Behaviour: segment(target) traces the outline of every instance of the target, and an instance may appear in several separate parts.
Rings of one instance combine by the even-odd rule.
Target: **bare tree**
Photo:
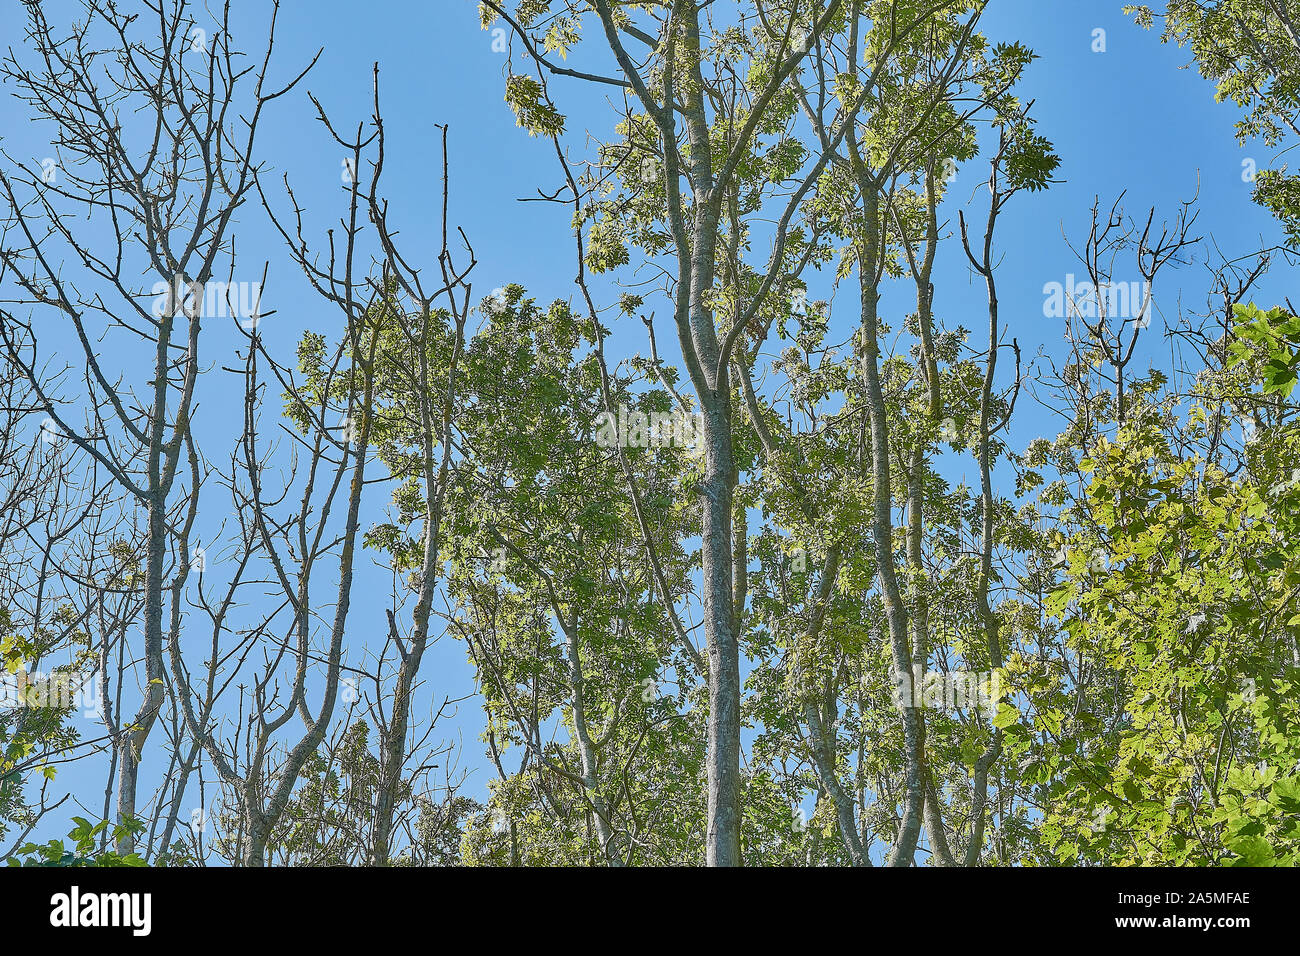
[[[40,2],[26,0],[26,40],[35,65],[11,53],[0,70],[33,112],[53,128],[53,176],[42,166],[13,162],[0,178],[12,223],[1,257],[11,280],[26,293],[25,301],[0,311],[0,339],[60,432],[122,487],[146,514],[140,656],[144,666],[140,696],[129,719],[119,714],[115,742],[118,822],[137,817],[139,767],[147,740],[166,703],[165,643],[181,622],[177,599],[192,566],[187,543],[177,531],[191,523],[198,503],[197,456],[190,435],[200,366],[201,326],[213,295],[212,280],[223,274],[234,281],[234,217],[252,189],[254,145],[265,105],[298,82],[272,89],[267,79],[279,5],[273,5],[264,54],[249,67],[229,39],[231,5],[227,1],[210,33],[193,16],[187,0],[144,3],[148,16],[126,13],[113,4],[86,0],[83,19],[64,29],[50,22]],[[17,339],[41,313],[67,322],[82,352],[84,386],[75,397],[55,394],[35,355],[23,352]],[[122,370],[105,352],[106,342],[122,352]],[[73,216],[93,223],[94,230],[70,227]],[[133,835],[119,840],[120,851],[133,849]],[[80,409],[89,426],[73,424]],[[141,283],[141,275],[154,277],[152,288]]]

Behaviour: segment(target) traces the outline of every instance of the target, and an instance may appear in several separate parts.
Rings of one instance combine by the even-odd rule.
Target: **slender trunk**
[[[739,651],[733,616],[732,509],[735,470],[733,462],[729,404],[725,392],[722,397],[710,396],[704,407],[706,455],[706,475],[703,487],[703,558],[704,610],[709,672],[709,710],[707,724],[707,789],[708,812],[707,863],[712,866],[738,866],[741,862],[740,839],[740,696]]]
[[[145,579],[144,636],[146,687],[140,707],[130,725],[124,728],[118,776],[116,816],[120,825],[136,817],[138,773],[146,741],[164,701],[162,646],[162,597],[167,538],[165,493],[156,490],[148,508],[148,530]],[[135,836],[124,829],[117,841],[117,852],[124,854],[135,852]]]
[[[834,736],[835,702],[834,681],[826,685],[823,698],[830,725],[823,718],[822,707],[809,687],[803,690],[803,711],[811,742],[811,756],[819,782],[835,808],[838,828],[845,849],[853,866],[871,866],[870,860],[857,830],[857,818],[853,799],[839,780]],[[806,646],[812,647],[821,631],[838,576],[842,548],[837,544],[829,547],[805,639]]]
[[[912,657],[909,644],[908,616],[897,578],[893,554],[889,427],[879,371],[880,362],[877,275],[879,248],[879,190],[867,176],[860,176],[868,234],[860,250],[859,268],[862,316],[862,366],[870,431],[870,463],[873,486],[873,506],[872,533],[890,641],[892,663],[897,676],[912,674]],[[911,866],[921,829],[924,805],[923,726],[914,695],[901,707],[906,765],[903,813],[898,836],[888,861],[891,866]]]
[[[244,861],[246,866],[265,866],[266,847],[290,799],[304,764],[325,738],[337,700],[345,626],[350,609],[362,493],[366,484],[365,472],[370,445],[371,416],[369,410],[374,408],[375,356],[378,346],[378,332],[370,331],[365,362],[358,361],[364,374],[362,399],[358,407],[365,410],[351,470],[345,523],[342,531],[335,605],[326,664],[325,685],[320,713],[311,721],[301,696],[304,692],[310,601],[308,596],[313,562],[307,561],[299,571],[298,627],[301,641],[298,678],[299,710],[307,726],[304,735],[290,751],[278,771],[264,812],[257,807],[260,785],[258,777],[272,725],[263,724],[257,760],[251,761],[245,788],[246,811],[250,819],[248,844]]]
[[[835,754],[831,741],[826,732],[816,703],[810,699],[804,702],[804,713],[812,741],[813,762],[820,782],[832,801],[836,811],[837,827],[846,852],[853,866],[871,866],[870,861],[857,830],[857,822],[853,797],[843,788],[836,773]]]
[[[982,514],[980,563],[976,591],[978,608],[983,625],[991,666],[995,671],[1003,666],[1000,642],[1000,625],[997,615],[991,608],[989,600],[995,527],[994,502],[991,476],[992,460],[990,442],[992,393],[998,348],[998,302],[989,249],[997,205],[996,192],[986,237],[984,262],[988,299],[989,325],[989,350],[981,398],[979,463],[981,486],[981,506]],[[973,783],[972,818],[971,836],[966,855],[966,866],[977,866],[982,848],[986,812],[988,770],[1001,754],[1001,728],[995,728],[990,745],[977,761]]]
[[[914,444],[908,469],[907,542],[908,563],[917,583],[912,611],[913,668],[916,686],[923,687],[928,660],[930,623],[929,618],[928,585],[923,557],[925,453],[927,442],[917,439]],[[942,398],[933,342],[932,287],[931,279],[938,241],[937,198],[933,169],[926,174],[927,226],[925,252],[920,264],[911,259],[916,287],[918,323],[922,342],[921,364],[926,386],[926,412],[932,426],[939,419],[942,409]],[[924,821],[931,852],[931,861],[942,866],[955,866],[942,817],[942,809],[928,762],[925,768],[925,800]]]
[[[380,778],[372,839],[371,865],[388,866],[391,853],[395,814],[403,767],[406,755],[405,744],[409,723],[411,696],[427,642],[429,613],[432,595],[426,602],[425,591],[430,589],[423,587],[414,614],[414,631],[410,648],[400,664],[395,687],[390,720],[384,731],[381,759]]]
[[[578,643],[578,615],[574,613],[572,620],[565,629],[567,661],[569,666],[569,679],[573,702],[572,716],[581,760],[582,782],[586,797],[591,806],[596,838],[608,865],[618,867],[624,864],[620,847],[616,843],[608,808],[601,792],[598,770],[599,758],[587,724],[585,709],[585,686]]]
[[[430,618],[437,571],[437,557],[440,521],[437,512],[438,504],[432,492],[426,496],[426,505],[431,509],[426,524],[420,589],[413,615],[413,628],[409,649],[400,662],[390,719],[384,731],[381,758],[381,775],[372,840],[372,865],[387,866],[390,857],[397,795],[399,791],[403,764],[406,756],[405,742],[409,726],[411,696],[428,640]]]

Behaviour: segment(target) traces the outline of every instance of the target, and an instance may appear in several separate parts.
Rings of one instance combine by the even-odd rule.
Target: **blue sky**
[[[519,130],[502,97],[506,57],[493,49],[472,0],[379,0],[363,6],[341,0],[288,0],[281,15],[277,70],[286,78],[324,47],[323,57],[298,92],[275,103],[262,131],[261,156],[277,174],[288,173],[318,235],[345,210],[340,150],[328,139],[303,91],[309,88],[344,129],[370,116],[372,63],[378,60],[388,141],[387,194],[411,258],[435,264],[441,191],[439,123],[450,125],[453,223],[461,225],[474,244],[476,298],[508,283],[520,283],[541,300],[571,296],[575,269],[566,209],[518,200],[560,183],[551,145]],[[1082,236],[1095,195],[1108,207],[1122,189],[1133,215],[1155,206],[1159,222],[1200,190],[1198,234],[1211,235],[1229,256],[1275,243],[1279,233],[1271,218],[1252,204],[1241,161],[1253,157],[1263,169],[1273,155],[1260,144],[1237,145],[1234,136],[1235,109],[1213,102],[1212,87],[1186,66],[1186,54],[1133,25],[1118,0],[994,0],[982,29],[993,40],[1021,40],[1040,55],[1021,87],[1022,98],[1036,100],[1034,113],[1062,159],[1057,184],[1045,193],[1018,197],[1002,220],[998,238],[1002,316],[1026,353],[1063,354],[1062,322],[1043,317],[1043,285],[1081,271],[1062,235]],[[263,307],[277,310],[262,327],[271,348],[287,359],[304,329],[337,335],[339,319],[318,307],[299,277],[292,274],[259,210],[250,207],[240,224],[241,274],[260,277],[263,258],[273,262]],[[986,302],[955,242],[947,244],[938,265],[936,314],[947,324],[972,328],[972,346],[982,347]],[[224,395],[238,383],[216,371],[202,387],[197,427],[212,460],[220,460],[241,423]],[[614,119],[601,90],[559,78],[551,86],[572,134],[608,132]],[[455,697],[473,691],[473,676],[460,644],[448,638],[433,649],[422,670],[431,691]],[[0,94],[0,136],[11,155],[38,158],[48,153],[48,140],[12,97]],[[490,773],[477,738],[482,724],[478,704],[468,700],[445,729],[463,739],[463,763],[476,771],[469,792],[483,794]],[[1200,263],[1166,275],[1154,292],[1167,317],[1179,299],[1194,309],[1204,305],[1206,272]],[[1041,411],[1028,402],[1019,409],[1013,445],[1056,430]],[[960,172],[945,212],[951,219],[984,178],[983,160]],[[207,356],[218,367],[232,358],[238,340],[232,329],[210,328]],[[2,0],[0,45],[19,47],[17,2]],[[65,785],[90,789],[90,806],[97,806],[103,778],[79,768],[66,774]],[[622,355],[644,346],[639,321],[614,340]],[[1261,287],[1263,300],[1282,295],[1280,268]],[[908,299],[887,295],[883,306],[901,315],[912,309]],[[109,348],[104,361],[129,367],[131,359]],[[1093,52],[1096,29],[1105,29],[1106,52]],[[354,632],[381,629],[356,617]],[[974,192],[974,210],[984,210],[985,193]],[[250,28],[244,46],[255,46],[258,33]],[[241,18],[260,5],[240,5]],[[354,616],[374,610],[361,601]]]

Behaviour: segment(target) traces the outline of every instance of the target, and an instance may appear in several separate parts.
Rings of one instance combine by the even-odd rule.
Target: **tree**
[[[742,4],[732,17],[687,2],[641,9],[597,3],[521,3],[511,10],[491,1],[482,4],[485,27],[499,17],[507,23],[537,70],[536,79],[514,74],[507,80],[507,100],[528,132],[555,137],[560,156],[564,117],[550,97],[548,77],[582,80],[623,90],[619,140],[601,146],[595,174],[571,188],[585,234],[585,265],[595,273],[628,263],[630,246],[637,246],[663,270],[678,347],[704,423],[705,477],[700,487],[703,616],[708,657],[708,860],[730,866],[740,861],[740,636],[744,629],[745,519],[736,492],[742,468],[737,404],[773,324],[806,296],[805,268],[835,260],[838,240],[864,273],[863,305],[874,311],[876,274],[889,259],[876,231],[891,207],[881,192],[900,176],[970,155],[956,90],[974,87],[991,96],[1005,96],[1024,51],[1001,49],[988,58],[974,31],[984,4],[883,2]],[[877,551],[892,556],[888,543],[887,430],[883,427],[873,320],[868,320],[859,343],[872,406]],[[906,827],[894,859],[909,861],[922,812],[922,734],[917,715],[904,711],[910,770]],[[578,46],[585,29],[595,29],[610,66],[605,73],[560,68],[545,54]],[[896,668],[910,661],[905,613],[888,558],[881,566]],[[757,236],[770,237],[767,260],[750,264],[746,255]]]
[[[592,349],[596,335],[591,322],[558,301],[543,312],[515,285],[485,303],[488,318],[466,353],[467,407],[460,423],[464,443],[474,454],[453,498],[457,542],[450,585],[461,614],[453,622],[477,667],[488,714],[489,745],[502,777],[496,809],[508,820],[519,859],[538,861],[673,862],[703,835],[666,826],[683,785],[659,780],[691,780],[699,764],[696,715],[678,709],[693,696],[680,682],[694,648],[674,648],[673,629],[657,593],[656,570],[674,602],[685,593],[688,570],[681,540],[698,529],[682,498],[698,477],[693,454],[699,450],[695,419],[672,406],[672,395],[656,387],[635,395],[631,376],[616,380],[617,415],[603,413],[603,371]],[[656,516],[652,529],[656,568],[646,560],[640,526],[617,464],[620,455],[635,472],[641,500]],[[503,762],[508,746],[523,748],[520,769],[506,775]],[[548,740],[558,714],[567,740]],[[570,845],[554,845],[559,833],[566,833]],[[630,446],[619,448],[620,430]]]
[[[572,247],[573,282],[475,292],[478,257],[455,215],[446,126],[441,137],[441,195],[430,218],[395,193],[377,63],[366,118],[350,127],[306,93],[324,151],[343,158],[341,192],[309,202],[297,168],[272,176],[255,147],[268,110],[309,74],[269,84],[278,17],[272,5],[258,58],[246,61],[229,35],[231,7],[201,18],[185,0],[96,3],[70,28],[26,0],[28,48],[0,66],[28,114],[51,126],[56,156],[0,168],[0,850],[11,865],[668,866],[1293,865],[1300,860],[1298,416],[1300,321],[1294,308],[1255,305],[1260,278],[1296,254],[1286,246],[1229,254],[1195,235],[1196,200],[1131,217],[1126,194],[1083,210],[1083,234],[1065,239],[1084,274],[1042,291],[1065,342],[1049,351],[1007,331],[1008,213],[1055,183],[1061,161],[1020,86],[1035,53],[981,35],[988,0],[484,0],[479,11],[508,54],[505,103],[556,162],[530,201],[549,204]],[[1240,132],[1280,146],[1293,127],[1297,43],[1290,2],[1174,1],[1133,15],[1180,44],[1243,114]],[[282,353],[259,293],[284,267],[308,292],[279,300],[312,319]],[[474,793],[445,720],[472,699],[489,779]],[[1283,165],[1260,174],[1255,195],[1295,234],[1294,179]],[[1207,255],[1206,308],[1163,308],[1174,279]],[[448,637],[474,667],[474,693],[461,697],[430,663]],[[570,93],[602,93],[603,139],[575,135]],[[243,242],[251,218],[268,225],[275,250],[251,277]],[[238,411],[221,455],[200,412],[213,398]],[[1028,398],[1055,435],[1012,446]],[[229,320],[235,360],[214,361],[212,318]],[[63,784],[72,761],[104,774],[104,790]]]
[[[1071,686],[1057,668],[1030,662],[1035,713],[1013,732],[1012,753],[1033,755],[1046,800],[1041,853],[1060,864],[1291,865],[1296,858],[1297,795],[1294,682],[1298,673],[1295,540],[1294,405],[1281,393],[1251,391],[1268,359],[1268,349],[1243,344],[1233,365],[1201,376],[1187,402],[1147,387],[1128,422],[1111,438],[1100,437],[1079,465],[1087,477],[1086,496],[1078,505],[1064,581],[1048,598],[1051,610],[1062,618],[1079,674]],[[1225,401],[1236,404],[1244,421],[1262,420],[1247,442],[1218,435],[1217,410]]]
[[[108,5],[86,3],[86,17],[65,33],[56,31],[37,0],[28,0],[26,36],[38,65],[30,68],[11,55],[0,69],[38,116],[53,127],[54,166],[16,163],[0,176],[0,189],[9,206],[3,267],[27,295],[32,309],[69,323],[83,356],[85,389],[79,396],[59,396],[41,369],[30,334],[32,320],[6,309],[0,315],[0,339],[59,432],[115,480],[145,510],[141,621],[145,692],[132,717],[106,713],[119,767],[115,813],[120,824],[136,817],[139,761],[166,699],[165,641],[176,638],[179,594],[191,570],[189,542],[174,535],[198,507],[197,453],[189,432],[200,360],[200,331],[212,279],[234,275],[233,216],[253,188],[253,152],[264,107],[297,83],[272,90],[265,74],[274,44],[275,7],[260,66],[246,70],[229,41],[230,3],[211,38],[196,23],[185,0],[148,5],[153,24]],[[139,344],[146,374],[137,382],[114,379],[102,366],[98,344],[106,334]],[[103,226],[107,238],[90,244],[67,224],[73,214]],[[135,842],[128,827],[118,849],[129,854]],[[155,279],[151,292],[139,283],[141,274]],[[235,118],[245,94],[249,108],[241,120]]]

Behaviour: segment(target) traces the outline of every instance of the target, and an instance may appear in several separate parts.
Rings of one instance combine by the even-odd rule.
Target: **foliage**
[[[75,826],[68,834],[68,844],[60,839],[53,839],[41,844],[30,842],[17,847],[5,861],[10,866],[75,867],[86,866],[109,867],[126,867],[145,866],[146,862],[137,853],[121,854],[113,849],[105,849],[105,842],[111,839],[115,844],[127,829],[139,834],[145,826],[140,820],[115,825],[106,820],[93,824],[81,817],[72,817]]]

